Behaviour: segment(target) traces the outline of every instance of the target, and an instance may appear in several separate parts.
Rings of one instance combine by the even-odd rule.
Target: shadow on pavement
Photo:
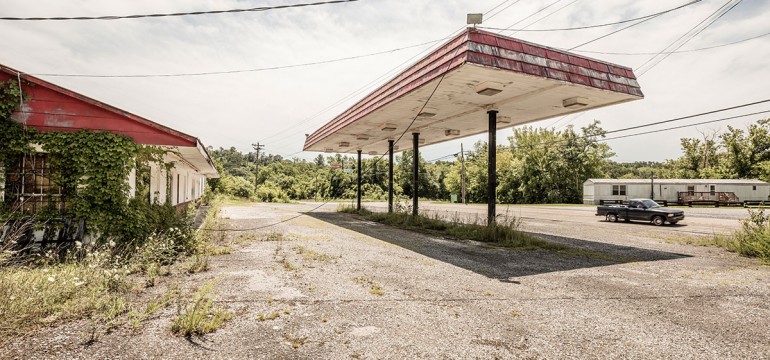
[[[631,262],[671,260],[690,257],[689,255],[583,240],[536,234],[539,237],[552,242],[566,245],[570,248],[564,251],[544,250],[521,250],[491,246],[482,243],[463,240],[445,239],[434,236],[396,228],[365,220],[359,216],[341,213],[319,212],[305,215],[393,244],[431,258],[463,268],[501,281],[516,282],[513,278],[545,273],[626,263]]]

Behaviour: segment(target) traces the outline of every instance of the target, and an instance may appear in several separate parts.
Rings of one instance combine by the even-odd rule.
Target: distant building
[[[598,204],[602,201],[624,201],[634,198],[652,198],[656,200],[665,200],[671,203],[677,203],[691,201],[716,201],[725,202],[768,201],[770,196],[770,184],[764,181],[748,179],[589,179],[583,183],[583,204]]]
[[[18,81],[27,97],[24,101],[21,109],[12,115],[13,120],[40,131],[75,131],[84,129],[97,131],[106,131],[127,136],[139,144],[158,146],[168,150],[164,157],[164,163],[174,165],[168,170],[155,164],[150,164],[149,191],[148,200],[179,206],[199,198],[204,192],[206,179],[220,177],[204,145],[195,137],[183,133],[40,79],[0,65],[0,81]],[[45,153],[41,151],[36,154],[20,159],[17,168],[0,169],[5,175],[6,183],[0,183],[0,199],[8,203],[15,203],[22,199],[25,212],[34,212],[57,202],[56,186],[48,178]],[[130,195],[134,196],[136,185],[136,171],[129,175]]]

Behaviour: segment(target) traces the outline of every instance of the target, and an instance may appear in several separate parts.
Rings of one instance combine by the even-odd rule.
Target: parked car
[[[657,226],[661,226],[667,222],[671,224],[675,224],[679,221],[683,220],[685,216],[683,211],[662,207],[654,201],[650,199],[631,199],[627,205],[618,205],[598,206],[596,216],[605,216],[606,220],[610,222],[616,222],[621,219],[625,221],[638,220],[648,221]]]

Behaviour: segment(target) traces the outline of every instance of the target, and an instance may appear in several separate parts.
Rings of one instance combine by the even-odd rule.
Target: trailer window
[[[753,191],[756,191],[756,185],[753,185],[752,188]]]
[[[625,196],[626,194],[626,185],[613,185],[612,188],[612,195],[616,196],[620,195],[621,196]]]
[[[693,196],[695,191],[695,185],[688,185],[687,188],[688,195]]]

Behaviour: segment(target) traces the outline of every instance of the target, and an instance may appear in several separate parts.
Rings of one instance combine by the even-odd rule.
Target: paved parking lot
[[[260,204],[225,207],[222,212],[231,228],[244,230],[229,233],[231,240],[246,239],[233,253],[212,258],[209,272],[181,277],[185,289],[217,278],[217,304],[232,310],[236,317],[215,333],[189,340],[171,335],[172,308],[147,323],[139,333],[125,328],[103,336],[96,344],[83,345],[82,336],[65,325],[30,336],[26,341],[0,350],[12,358],[118,358],[411,359],[624,358],[741,359],[770,357],[770,267],[721,249],[666,242],[663,237],[694,231],[728,230],[736,225],[740,210],[724,209],[726,215],[709,218],[709,210],[675,227],[657,227],[644,223],[607,223],[592,215],[592,207],[512,207],[510,211],[523,218],[523,228],[547,240],[569,245],[574,251],[522,251],[424,235],[373,223],[353,215],[336,213],[337,204],[328,204],[308,213],[319,204]],[[452,211],[461,205],[435,204],[425,210]],[[461,208],[485,211],[485,207],[467,206]],[[255,232],[247,229],[273,225]]]

